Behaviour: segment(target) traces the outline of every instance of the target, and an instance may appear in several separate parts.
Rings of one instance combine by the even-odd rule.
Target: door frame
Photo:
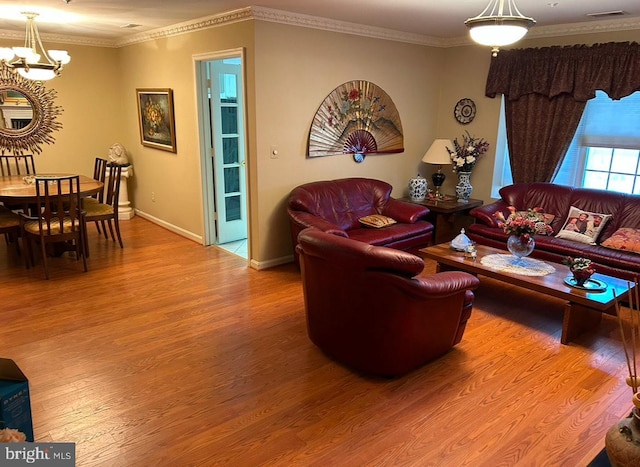
[[[251,221],[249,177],[250,171],[250,164],[248,148],[248,131],[246,77],[246,56],[245,47],[192,55],[194,76],[197,114],[197,122],[200,156],[201,180],[203,203],[203,244],[207,246],[216,244],[216,232],[210,229],[209,214],[215,212],[214,197],[214,189],[213,180],[208,176],[212,171],[212,160],[206,144],[206,137],[203,123],[204,117],[203,112],[210,110],[202,105],[203,101],[201,75],[201,67],[204,62],[234,58],[241,58],[241,64],[243,103],[243,120],[245,131],[243,143],[246,157],[245,158],[246,163],[244,167],[245,173],[245,207],[247,214],[247,231],[248,261],[251,262]]]

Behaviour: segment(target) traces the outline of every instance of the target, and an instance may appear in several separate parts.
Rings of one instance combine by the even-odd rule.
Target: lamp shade
[[[24,47],[0,48],[0,61],[3,65],[16,70],[22,77],[36,81],[42,81],[51,79],[57,76],[61,73],[63,66],[69,63],[71,58],[67,52],[63,50],[49,50],[48,55],[43,46],[35,21],[39,13],[31,12],[24,12],[22,13],[27,19],[25,45]],[[16,56],[17,60],[11,61]]]
[[[453,143],[448,139],[435,139],[423,157],[422,162],[439,165],[450,164],[452,163],[449,151],[446,147],[453,148]]]
[[[512,44],[518,41],[527,34],[529,28],[535,25],[535,19],[522,15],[515,4],[515,0],[490,0],[489,4],[481,14],[475,17],[467,19],[465,23],[469,30],[471,38],[476,42],[483,45],[491,46],[493,51],[494,56],[497,54],[499,47]]]
[[[514,22],[514,24],[509,24],[505,23],[499,24],[480,24],[470,27],[470,34],[472,39],[477,43],[488,46],[496,46],[498,47],[512,44],[518,41],[527,34],[528,28],[523,25]]]

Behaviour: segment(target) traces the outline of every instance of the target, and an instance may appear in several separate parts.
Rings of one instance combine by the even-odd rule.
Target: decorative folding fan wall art
[[[308,157],[316,157],[336,155],[352,154],[356,162],[362,162],[367,154],[399,153],[404,151],[402,124],[395,105],[387,93],[375,84],[367,81],[355,80],[340,85],[327,96],[315,114],[309,136]]]

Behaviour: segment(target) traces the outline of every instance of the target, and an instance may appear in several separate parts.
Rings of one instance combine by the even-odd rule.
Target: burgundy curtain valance
[[[584,102],[595,97],[595,90],[603,90],[613,99],[620,99],[640,89],[640,44],[636,42],[612,42],[590,46],[582,45],[507,50],[503,50],[491,61],[486,87],[486,96],[492,98],[499,94],[503,94],[510,100],[518,100],[521,96],[533,93],[551,98],[564,94],[572,96],[574,100]]]

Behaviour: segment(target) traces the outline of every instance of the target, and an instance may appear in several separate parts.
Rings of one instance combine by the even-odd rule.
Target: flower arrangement
[[[571,271],[583,271],[590,272],[592,275],[595,271],[595,266],[591,260],[586,258],[581,257],[575,258],[568,256],[563,259],[562,263],[568,266]]]
[[[516,211],[516,207],[509,206],[510,213],[506,219],[501,211],[497,211],[494,215],[498,222],[498,225],[503,228],[504,232],[509,235],[516,235],[520,237],[523,242],[527,241],[533,234],[542,234],[547,235],[553,232],[552,227],[545,222],[542,209],[537,207],[523,211]]]
[[[386,105],[381,102],[381,97],[376,95],[366,94],[359,89],[350,89],[352,90],[342,92],[340,102],[335,102],[327,107],[329,115],[328,122],[331,127],[343,127],[352,121],[361,120],[367,126],[376,121],[381,113],[386,110]]]
[[[149,125],[149,133],[152,135],[158,131],[158,129],[163,122],[163,112],[162,107],[158,103],[147,101],[143,110],[146,123]]]
[[[472,137],[467,130],[466,135],[462,136],[463,140],[461,144],[456,137],[453,141],[454,148],[453,149],[446,147],[449,153],[453,164],[453,171],[457,173],[460,172],[471,172],[480,157],[487,152],[489,145],[483,138]]]
[[[595,266],[591,260],[586,258],[581,257],[575,258],[568,256],[563,259],[562,263],[568,266],[570,270],[573,274],[573,277],[577,285],[582,286],[593,274],[596,270]]]

